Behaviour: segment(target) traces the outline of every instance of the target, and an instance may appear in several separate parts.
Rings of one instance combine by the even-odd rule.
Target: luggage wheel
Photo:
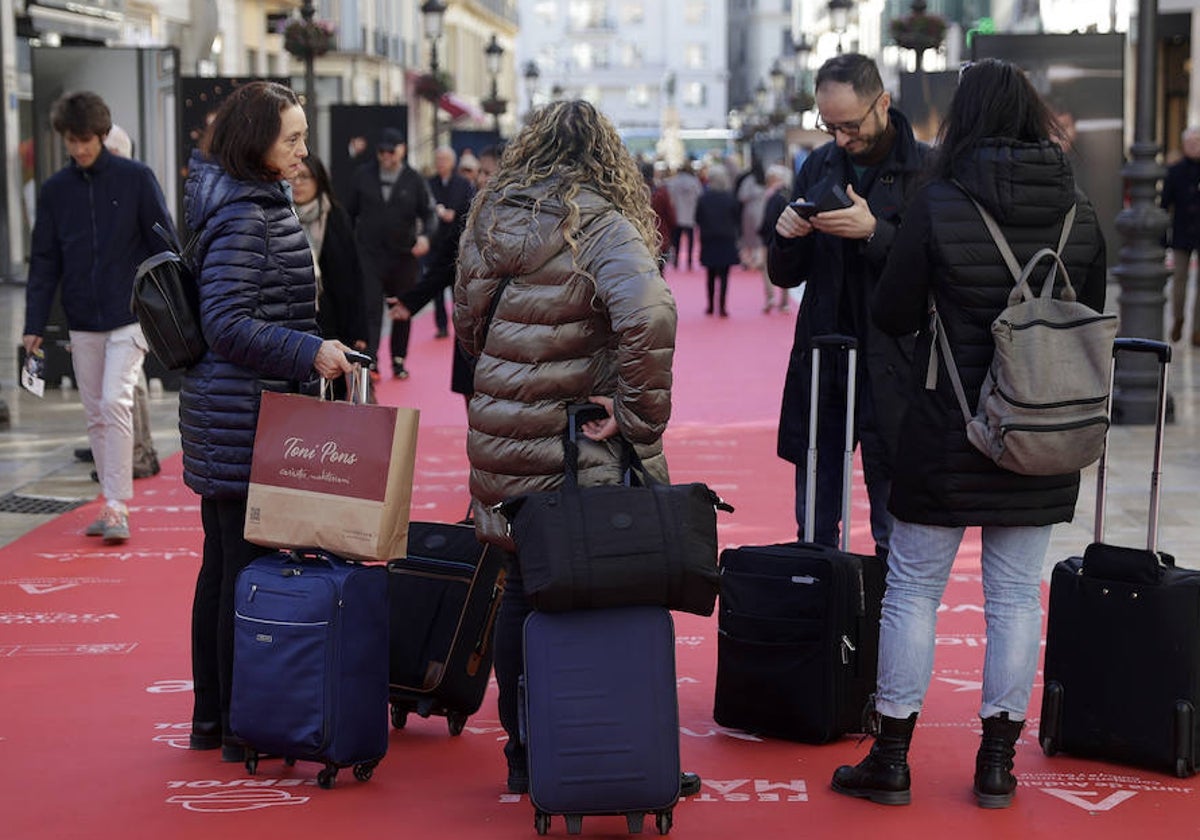
[[[1043,736],[1040,741],[1041,747],[1044,755],[1048,757],[1054,756],[1058,751],[1055,743],[1053,737],[1049,736]]]
[[[535,811],[535,830],[538,835],[546,835],[549,829],[551,822],[551,816],[547,813],[540,811]]]
[[[331,789],[334,785],[338,769],[334,766],[328,765],[318,773],[317,780],[318,786],[323,789]]]
[[[410,711],[395,704],[391,705],[391,722],[394,728],[399,729],[405,728],[409,712]]]
[[[580,815],[564,815],[568,834],[573,835],[581,834],[583,817]]]
[[[1175,764],[1175,776],[1179,778],[1187,778],[1195,774],[1195,769],[1191,768],[1187,759],[1183,758],[1177,758]]]
[[[258,756],[256,752],[248,749],[246,752],[245,767],[247,774],[252,775],[256,774],[258,763]]]
[[[468,719],[467,715],[456,712],[447,712],[447,718],[448,728],[450,736],[457,736],[461,734]]]
[[[632,812],[626,814],[627,829],[630,834],[640,834],[643,832],[645,816],[645,812]]]
[[[358,764],[353,766],[353,774],[356,780],[363,782],[369,781],[372,778],[374,770],[379,761],[371,761]]]
[[[669,833],[673,825],[673,810],[666,810],[655,813],[655,823],[657,831],[661,835],[665,835]]]

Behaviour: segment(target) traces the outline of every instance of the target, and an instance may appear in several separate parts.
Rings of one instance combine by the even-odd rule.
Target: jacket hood
[[[1050,141],[1030,143],[998,138],[990,138],[983,141],[970,157],[956,162],[953,167],[954,178],[1001,224],[1028,226],[1056,224],[1076,200],[1076,188],[1071,168],[1060,148]]]
[[[471,230],[472,241],[487,271],[494,276],[519,276],[529,274],[541,268],[566,247],[562,226],[567,218],[568,210],[565,204],[556,194],[562,182],[556,177],[525,187],[506,189],[503,193],[488,192],[480,196],[481,205]],[[612,208],[608,200],[583,187],[574,199],[580,210],[580,229],[586,228],[592,221]]]
[[[242,181],[235,179],[227,173],[213,160],[204,156],[198,151],[193,151],[189,163],[188,176],[185,185],[185,223],[190,230],[197,231],[204,227],[218,209],[235,201],[246,201],[267,205],[281,203],[290,203],[281,182],[271,183]]]

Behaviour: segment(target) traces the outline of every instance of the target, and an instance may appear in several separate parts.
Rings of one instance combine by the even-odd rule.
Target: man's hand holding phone
[[[781,215],[776,225],[776,233],[788,239],[807,235],[814,230],[845,238],[866,238],[874,231],[875,220],[865,199],[856,194],[852,186],[845,188],[834,185],[826,195],[818,201],[814,202],[803,199],[790,203]]]

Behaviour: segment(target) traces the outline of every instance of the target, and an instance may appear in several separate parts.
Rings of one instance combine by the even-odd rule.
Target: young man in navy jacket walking
[[[176,238],[162,192],[151,170],[140,162],[115,156],[104,147],[104,140],[112,128],[111,113],[102,98],[91,92],[65,93],[51,108],[51,124],[64,140],[71,162],[44,182],[38,201],[32,240],[23,341],[27,354],[39,349],[56,292],[60,292],[69,331],[75,377],[85,412],[89,439],[105,504],[101,516],[85,530],[89,536],[101,536],[106,543],[121,543],[129,538],[127,501],[132,497],[133,413],[134,391],[148,346],[129,304],[137,265],[166,245],[152,229],[157,222]]]

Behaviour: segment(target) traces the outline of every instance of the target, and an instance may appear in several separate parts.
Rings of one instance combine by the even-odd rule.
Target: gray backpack
[[[936,345],[931,352],[926,388],[936,388],[936,358],[940,351],[965,420],[968,438],[974,446],[1002,468],[1024,475],[1056,475],[1074,472],[1099,460],[1109,424],[1108,403],[1112,382],[1112,349],[1117,329],[1117,316],[1098,312],[1077,300],[1061,256],[1075,217],[1075,206],[1066,213],[1057,249],[1041,248],[1022,268],[995,219],[971,197],[1016,283],[1006,306],[990,326],[996,349],[974,412],[970,411],[949,342],[935,308],[931,312]],[[1052,262],[1039,296],[1034,296],[1028,281],[1035,268],[1046,259]],[[1053,296],[1055,276],[1061,270],[1064,287],[1059,298]]]

